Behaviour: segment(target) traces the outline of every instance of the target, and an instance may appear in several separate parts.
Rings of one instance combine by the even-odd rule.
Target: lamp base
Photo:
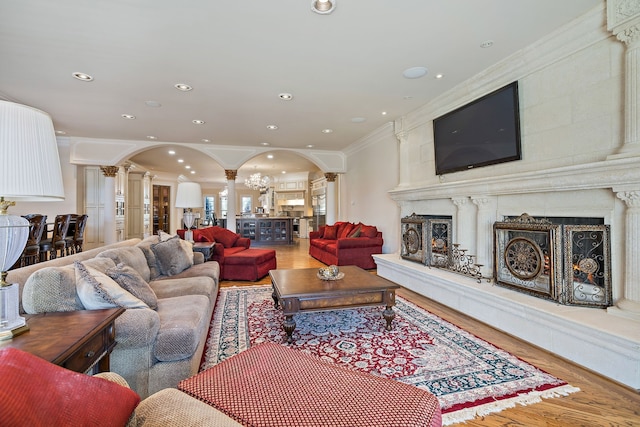
[[[7,286],[0,286],[0,338],[5,335],[10,334],[14,337],[13,332],[26,325],[25,319],[19,315],[19,285],[15,283]]]
[[[193,232],[189,227],[186,231],[185,229],[184,240],[185,240],[192,243],[194,242],[193,237]]]

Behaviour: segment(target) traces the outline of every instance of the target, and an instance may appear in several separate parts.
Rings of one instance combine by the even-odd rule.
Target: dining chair
[[[84,232],[88,217],[88,215],[84,214],[82,215],[76,215],[73,233],[66,237],[66,247],[67,255],[82,252],[83,246]]]
[[[22,216],[29,221],[29,235],[24,249],[19,259],[12,268],[17,268],[33,264],[39,262],[40,254],[40,242],[42,238],[43,231],[46,227],[46,222],[47,216],[40,214],[30,214]]]

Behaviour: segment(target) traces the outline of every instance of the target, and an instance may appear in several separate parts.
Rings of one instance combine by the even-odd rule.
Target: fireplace
[[[431,266],[441,266],[448,262],[451,256],[452,216],[419,215],[414,213],[401,219],[401,230],[402,240],[401,257],[408,260]]]
[[[515,218],[509,218],[494,224],[494,252],[495,256],[494,271],[495,282],[499,285],[540,297],[556,301],[560,304],[607,308],[612,304],[610,253],[610,231],[608,225],[594,223],[599,221],[591,219],[547,218],[537,219],[525,214]]]

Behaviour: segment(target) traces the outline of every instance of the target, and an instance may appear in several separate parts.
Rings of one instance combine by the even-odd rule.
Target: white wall
[[[398,141],[394,134],[393,125],[390,123],[352,146],[345,151],[347,158],[348,172],[340,177],[340,214],[339,219],[371,225],[375,225],[383,234],[384,243],[383,248],[383,253],[392,253],[398,251],[400,224],[400,211],[398,207],[391,199],[388,192],[396,186],[398,181]]]

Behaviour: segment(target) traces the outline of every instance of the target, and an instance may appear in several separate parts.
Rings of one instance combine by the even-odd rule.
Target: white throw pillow
[[[119,307],[128,308],[149,308],[146,304],[118,285],[115,281],[105,274],[90,267],[87,267],[77,260],[74,264],[76,276],[76,289],[79,298],[85,308],[90,310]]]

